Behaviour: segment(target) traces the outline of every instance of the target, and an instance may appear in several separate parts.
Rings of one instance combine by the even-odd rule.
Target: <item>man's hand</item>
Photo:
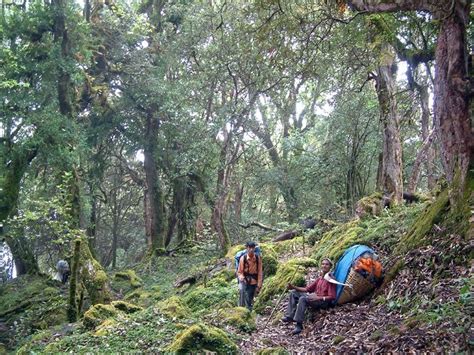
[[[290,283],[288,283],[287,288],[287,290],[291,290],[295,289],[295,286]]]
[[[319,298],[316,294],[312,293],[308,295],[307,298],[310,301],[317,301]]]
[[[246,283],[245,278],[246,277],[239,277],[239,281],[244,284]]]
[[[261,287],[257,286],[256,289],[255,294],[256,292],[256,296],[257,295],[260,293]]]

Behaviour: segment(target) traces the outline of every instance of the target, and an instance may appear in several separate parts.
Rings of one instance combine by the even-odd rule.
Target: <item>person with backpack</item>
[[[262,286],[263,278],[262,257],[256,253],[256,242],[250,241],[245,244],[246,249],[246,253],[243,253],[240,257],[237,271],[237,275],[239,282],[239,289],[241,289],[241,305],[246,306],[251,312],[253,305],[254,296],[259,293]]]
[[[56,266],[58,277],[62,283],[63,284],[65,284],[67,281],[70,274],[70,270],[68,262],[66,260],[60,259],[62,260],[59,260]]]
[[[303,329],[303,322],[306,308],[308,306],[314,309],[326,309],[332,306],[336,298],[336,284],[331,281],[335,278],[331,274],[332,262],[326,258],[322,260],[321,267],[321,275],[312,283],[306,287],[300,287],[288,284],[287,289],[291,291],[289,298],[289,302],[285,316],[282,320],[284,322],[296,322],[296,325],[292,333],[294,335],[301,333]]]

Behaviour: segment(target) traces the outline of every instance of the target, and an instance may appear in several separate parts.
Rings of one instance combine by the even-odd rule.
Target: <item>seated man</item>
[[[321,276],[314,281],[313,283],[306,287],[300,287],[288,284],[287,288],[291,291],[286,314],[282,321],[287,322],[296,321],[296,326],[292,334],[299,334],[302,330],[305,311],[307,306],[309,306],[314,309],[328,309],[336,298],[336,284],[330,282],[326,279],[334,279],[334,276],[324,277],[331,270],[332,262],[326,258],[322,260],[321,267]]]

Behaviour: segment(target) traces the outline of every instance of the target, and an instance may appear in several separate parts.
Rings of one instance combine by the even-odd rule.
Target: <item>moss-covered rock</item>
[[[117,272],[114,275],[114,280],[125,280],[129,282],[131,287],[134,288],[138,288],[142,286],[143,286],[143,281],[136,274],[134,270],[128,269],[128,270]]]
[[[367,196],[358,201],[356,205],[356,214],[361,218],[368,216],[375,216],[380,214],[383,209],[383,197],[381,193],[377,192],[369,196]]]
[[[101,324],[97,326],[93,334],[95,335],[93,336],[105,336],[109,335],[112,330],[113,330],[117,323],[114,319],[106,319],[106,320],[101,323]]]
[[[172,319],[177,318],[189,318],[191,315],[191,311],[187,305],[177,296],[173,296],[157,304],[158,309],[165,315]]]
[[[169,346],[167,350],[178,354],[187,354],[192,352],[207,351],[219,353],[237,353],[237,346],[230,339],[225,332],[217,328],[200,323],[191,326],[177,335],[173,343]]]
[[[257,311],[261,311],[272,298],[285,292],[288,282],[298,286],[305,286],[305,274],[306,272],[305,265],[315,266],[316,265],[315,261],[310,262],[310,258],[303,258],[301,259],[292,259],[279,267],[275,275],[265,280],[262,289],[255,302],[254,309]]]
[[[233,307],[219,310],[218,315],[225,323],[235,327],[241,330],[246,332],[250,332],[256,329],[256,314],[243,307]]]
[[[143,308],[139,306],[123,301],[113,301],[111,304],[112,306],[121,311],[128,314],[134,313],[139,311],[143,310]]]
[[[303,236],[299,236],[292,239],[279,242],[275,243],[273,246],[274,251],[278,254],[276,255],[285,254],[290,254],[293,252],[299,251],[303,245]]]
[[[319,243],[315,247],[313,255],[313,259],[320,260],[325,257],[328,257],[333,260],[337,259],[345,250],[351,246],[360,242],[362,238],[359,236],[364,233],[364,229],[361,225],[361,221],[357,220],[354,220],[339,226],[324,235]]]
[[[112,306],[113,305],[97,304],[84,313],[83,324],[85,328],[89,329],[93,329],[99,325],[104,321],[108,319],[114,319],[118,317],[121,311]]]
[[[216,287],[210,286],[206,287],[203,285],[197,286],[188,291],[183,297],[183,299],[187,306],[194,312],[202,313],[211,312],[211,311],[221,307],[226,303],[237,304],[238,294],[237,283],[231,283],[231,286]]]

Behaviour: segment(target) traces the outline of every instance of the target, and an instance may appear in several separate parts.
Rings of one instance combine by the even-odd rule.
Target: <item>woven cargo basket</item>
[[[352,284],[353,288],[352,289],[346,286],[344,286],[343,290],[338,300],[337,304],[342,304],[356,300],[362,297],[374,289],[374,285],[353,269],[353,268],[352,267],[345,283],[348,284]]]

